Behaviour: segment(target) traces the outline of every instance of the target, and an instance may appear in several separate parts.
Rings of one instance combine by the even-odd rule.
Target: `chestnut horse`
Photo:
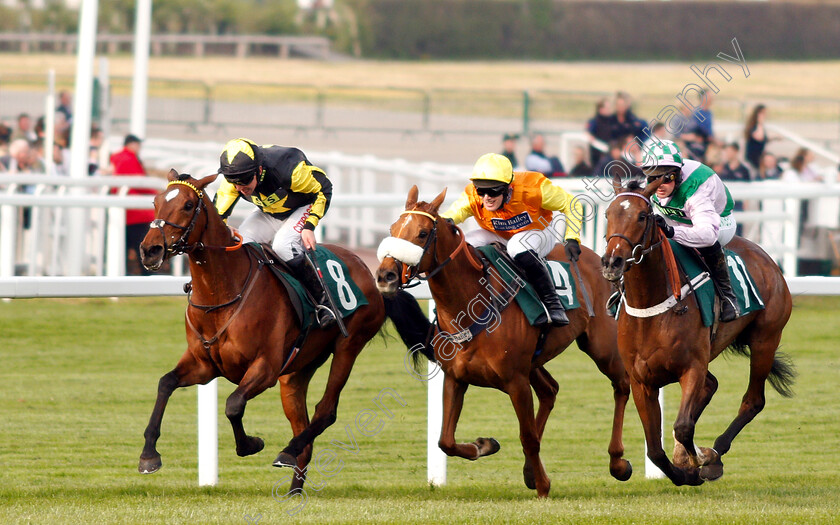
[[[369,301],[345,319],[349,337],[342,337],[337,327],[311,330],[296,356],[290,357],[301,329],[286,289],[270,270],[236,240],[205,192],[205,187],[216,179],[217,174],[197,180],[171,170],[167,188],[155,197],[155,220],[140,246],[142,263],[149,269],[157,270],[166,259],[181,252],[189,254],[192,294],[186,312],[187,349],[173,370],[160,378],[157,400],[145,433],[145,444],[139,461],[139,472],[146,473],[156,472],[163,464],[156,448],[163,413],[170,395],[176,388],[205,383],[221,375],[238,386],[226,401],[225,413],[232,426],[238,456],[256,454],[264,448],[263,439],[246,435],[242,422],[246,402],[280,381],[283,410],[295,435],[273,463],[276,467],[296,467],[303,472],[311,458],[313,440],[335,421],[339,396],[359,352],[384,323],[384,305],[368,267],[355,254],[336,246],[328,246],[349,268],[351,277]],[[307,413],[306,396],[308,385],[316,369],[333,353],[333,358],[325,391],[311,421]],[[292,489],[303,486],[303,475],[292,476]]]
[[[696,485],[721,477],[724,467],[719,457],[729,451],[733,438],[764,408],[766,379],[783,396],[789,397],[795,373],[788,357],[777,352],[783,329],[791,314],[791,296],[779,267],[758,245],[736,236],[726,247],[739,255],[747,266],[765,303],[765,309],[749,313],[731,322],[719,324],[715,330],[704,326],[694,297],[681,300],[672,308],[661,308],[644,313],[649,317],[635,317],[622,310],[618,322],[618,345],[629,376],[635,403],[644,428],[649,458],[676,485]],[[624,278],[625,304],[638,309],[650,308],[675,298],[668,288],[669,277],[661,243],[668,242],[655,223],[650,198],[662,182],[660,178],[644,187],[634,180],[624,189],[617,178],[613,184],[617,195],[607,210],[607,246],[602,261],[603,276],[614,283]],[[750,356],[750,375],[748,387],[737,415],[727,429],[716,439],[713,449],[694,447],[695,424],[717,389],[718,381],[708,370],[709,362],[728,348]],[[675,445],[674,464],[669,460],[661,445],[661,416],[657,393],[662,386],[679,381],[683,396],[674,428]]]
[[[445,195],[445,190],[430,203],[417,202],[418,190],[415,185],[409,192],[405,211],[391,227],[391,235],[413,245],[408,249],[424,251],[413,266],[392,256],[384,257],[376,273],[378,287],[386,296],[386,309],[404,340],[414,350],[419,347],[429,360],[437,360],[445,374],[443,400],[443,423],[439,445],[446,454],[472,460],[495,453],[500,448],[495,439],[480,438],[471,443],[456,443],[455,432],[466,390],[471,385],[496,388],[509,394],[519,422],[521,444],[526,458],[523,471],[526,485],[543,498],[549,494],[550,482],[540,457],[540,444],[547,420],[555,402],[558,385],[543,366],[575,341],[611,381],[614,391],[614,418],[609,449],[611,475],[622,481],[629,479],[633,468],[623,457],[622,431],[625,406],[629,397],[628,380],[616,346],[616,322],[600,307],[591,318],[584,307],[569,311],[570,325],[550,328],[542,347],[542,352],[535,356],[541,329],[531,326],[515,300],[502,312],[494,329],[481,331],[469,341],[461,344],[453,356],[451,345],[432,339],[432,350],[425,346],[428,322],[413,297],[401,290],[404,267],[409,267],[415,274],[426,273],[441,329],[453,334],[459,332],[463,312],[470,312],[472,301],[488,291],[484,273],[476,260],[475,249],[466,244],[462,230],[441,219],[437,213]],[[582,286],[586,287],[596,304],[604,304],[610,294],[610,284],[600,276],[598,255],[584,247],[578,264],[584,281],[577,284],[578,295],[583,305]],[[566,260],[564,251],[560,245],[551,252],[549,259]],[[539,404],[535,419],[531,387],[536,393]],[[494,286],[494,293],[499,293],[499,286]],[[416,348],[413,343],[424,343]]]

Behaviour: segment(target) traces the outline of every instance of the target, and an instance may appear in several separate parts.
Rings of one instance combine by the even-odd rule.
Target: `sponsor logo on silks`
[[[492,218],[491,221],[494,229],[498,231],[510,231],[519,229],[530,225],[532,221],[530,216],[527,212],[523,212],[509,219]]]
[[[672,207],[666,206],[656,203],[656,207],[664,214],[671,217],[686,218],[686,214],[683,209]]]

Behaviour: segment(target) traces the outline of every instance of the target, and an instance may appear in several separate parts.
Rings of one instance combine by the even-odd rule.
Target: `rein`
[[[171,257],[185,253],[191,253],[192,251],[206,249],[220,249],[226,251],[234,251],[242,247],[242,236],[237,232],[232,233],[237,242],[231,246],[210,246],[204,245],[201,241],[191,244],[188,243],[188,239],[192,232],[197,222],[198,217],[204,209],[204,192],[187,181],[174,180],[167,183],[167,188],[174,185],[183,185],[193,190],[198,195],[198,203],[189,224],[184,226],[158,218],[153,220],[150,224],[150,228],[159,228],[164,246],[164,253]],[[166,225],[183,231],[179,239],[171,245],[167,246],[167,242],[165,233],[162,228]]]
[[[249,272],[244,289],[232,300],[220,305],[208,306],[197,305],[193,303],[188,299],[189,304],[185,314],[186,321],[189,327],[202,343],[209,356],[209,350],[211,345],[217,341],[230,325],[240,312],[246,303],[245,300],[253,289],[257,279],[252,279],[253,261],[249,255],[250,264]],[[205,339],[203,335],[196,329],[189,317],[189,305],[209,313],[212,310],[221,308],[233,304],[238,301],[241,303],[221,328],[209,339]],[[262,260],[257,264],[257,273],[262,267]]]
[[[649,208],[649,212],[646,218],[645,230],[639,242],[634,243],[627,237],[618,233],[608,236],[607,242],[614,237],[627,241],[632,248],[631,258],[626,261],[629,266],[641,264],[645,256],[661,245],[666,266],[671,279],[672,294],[662,302],[650,308],[640,309],[631,307],[624,301],[625,312],[634,317],[650,317],[658,315],[667,311],[688,295],[697,286],[706,282],[703,280],[692,281],[681,288],[679,273],[675,257],[669,242],[665,242],[665,236],[660,232],[658,241],[644,249],[644,245],[651,241],[652,232],[655,221],[652,217],[653,211],[653,205],[650,199],[641,194],[633,192],[623,192],[616,195],[616,198],[622,196],[632,196],[640,198],[646,202]],[[624,296],[623,287],[620,294]]]
[[[257,261],[256,270],[250,253],[248,253],[249,261],[249,272],[242,289],[232,300],[218,305],[200,305],[192,302],[191,286],[188,298],[188,305],[185,315],[187,324],[194,334],[198,337],[209,356],[209,349],[227,329],[240,312],[246,303],[246,299],[252,291],[257,280],[255,276],[263,266],[263,261]],[[158,218],[151,222],[149,226],[159,228],[164,244],[164,252],[170,256],[207,249],[217,249],[231,252],[239,249],[243,246],[242,237],[238,232],[232,232],[237,242],[231,246],[208,246],[199,241],[189,245],[188,239],[195,227],[198,218],[202,211],[207,212],[204,203],[204,191],[199,189],[190,182],[179,180],[173,180],[168,183],[167,188],[174,185],[183,185],[193,190],[198,197],[198,203],[188,225],[184,226]],[[240,301],[239,306],[212,338],[206,339],[196,328],[189,317],[189,306],[207,313],[229,306]],[[165,224],[183,231],[179,239],[171,245],[167,246],[165,234],[163,230]]]
[[[401,272],[401,288],[405,289],[417,286],[424,281],[427,281],[438,273],[456,257],[459,253],[463,251],[471,265],[477,270],[483,270],[483,265],[477,261],[469,249],[465,249],[467,245],[465,235],[459,227],[455,226],[461,239],[458,245],[443,262],[437,263],[437,227],[439,218],[429,213],[418,210],[406,210],[401,215],[415,214],[427,217],[433,221],[433,227],[430,235],[423,247],[422,253],[420,261],[425,257],[430,246],[434,245],[432,256],[432,260],[433,264],[437,264],[435,268],[427,272],[425,277],[420,276],[419,263],[413,266],[406,264],[401,261],[397,261],[403,268]],[[417,282],[410,284],[416,278]]]

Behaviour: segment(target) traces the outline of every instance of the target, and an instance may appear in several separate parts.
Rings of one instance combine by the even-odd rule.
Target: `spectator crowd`
[[[530,152],[523,163],[517,162],[516,147],[520,136],[516,134],[504,134],[502,153],[510,159],[515,168],[541,172],[549,178],[603,176],[612,177],[615,173],[641,175],[637,166],[652,143],[665,138],[676,142],[685,156],[704,163],[714,169],[723,180],[743,182],[766,180],[820,182],[824,180],[815,162],[814,152],[802,147],[791,157],[780,157],[767,145],[780,138],[771,135],[766,129],[767,107],[762,104],[754,106],[745,122],[742,135],[738,140],[724,141],[715,134],[712,107],[714,97],[710,91],[699,92],[697,105],[693,108],[683,103],[680,113],[671,115],[666,122],[649,122],[641,118],[633,111],[631,95],[620,91],[613,98],[604,97],[596,102],[595,113],[584,126],[589,146],[576,146],[571,152],[571,165],[567,170],[557,156],[546,153],[546,140],[544,134],[536,133],[530,136]]]

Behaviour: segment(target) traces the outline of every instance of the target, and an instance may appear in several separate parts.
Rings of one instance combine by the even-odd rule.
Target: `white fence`
[[[90,177],[82,179],[53,176],[19,175],[0,175],[0,277],[19,275],[67,275],[66,254],[80,249],[84,256],[82,275],[124,275],[124,208],[149,207],[151,197],[125,196],[129,187],[162,188],[166,181],[153,177]],[[326,170],[335,188],[330,212],[324,223],[324,240],[341,242],[352,248],[376,246],[402,209],[408,189],[413,183],[418,185],[423,199],[429,200],[445,188],[449,189],[447,202],[451,202],[468,182],[470,166],[451,166],[330,153],[312,153],[312,161]],[[736,220],[744,226],[745,236],[759,243],[783,268],[787,275],[797,275],[797,257],[825,258],[827,241],[822,237],[822,255],[809,257],[809,246],[800,239],[802,202],[809,201],[805,226],[813,226],[821,237],[840,226],[840,187],[833,182],[794,185],[776,181],[727,184],[735,199],[744,201],[745,211],[735,213]],[[216,170],[215,159],[220,149],[219,144],[148,140],[145,151],[147,165],[193,173],[199,178]],[[605,219],[603,211],[611,194],[611,185],[604,179],[568,178],[560,182],[564,188],[581,196],[587,209],[582,242],[600,253],[604,248]],[[84,229],[84,246],[68,246],[70,227]],[[77,226],[68,225],[69,209],[85,208],[85,222]],[[231,220],[233,226],[255,208],[248,203],[239,203]],[[25,208],[31,208],[27,228],[22,227]],[[175,264],[175,273],[183,272],[183,265]]]

